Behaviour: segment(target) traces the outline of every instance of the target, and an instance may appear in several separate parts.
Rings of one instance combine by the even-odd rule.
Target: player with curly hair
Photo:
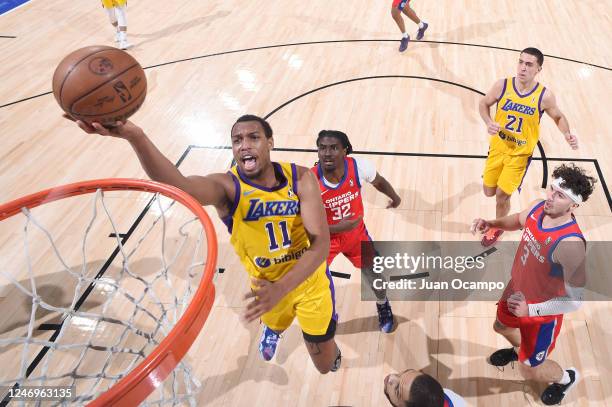
[[[583,291],[586,281],[586,242],[573,214],[574,210],[592,195],[595,178],[587,175],[583,169],[572,164],[562,165],[554,170],[546,200],[536,200],[524,211],[493,220],[475,219],[472,225],[472,232],[486,233],[490,228],[495,227],[507,231],[524,229],[511,271],[511,278],[498,304],[494,330],[505,337],[513,347],[496,351],[488,359],[493,366],[503,366],[514,361],[520,361],[519,371],[526,380],[551,383],[541,395],[542,402],[548,406],[560,403],[569,389],[577,383],[579,375],[575,368],[562,369],[559,364],[547,358],[553,349],[561,328],[564,314],[576,310],[581,306]]]

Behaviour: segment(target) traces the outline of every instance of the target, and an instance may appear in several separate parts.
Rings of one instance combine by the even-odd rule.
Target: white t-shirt
[[[443,390],[445,394],[452,403],[452,407],[467,407],[467,405],[464,399],[460,396],[451,390],[449,389],[444,388]]]
[[[377,172],[375,166],[372,162],[368,160],[363,158],[353,157],[356,161],[359,178],[360,183],[362,186],[366,183],[371,183],[375,179]],[[323,177],[324,184],[330,188],[334,188],[339,185],[330,182]]]

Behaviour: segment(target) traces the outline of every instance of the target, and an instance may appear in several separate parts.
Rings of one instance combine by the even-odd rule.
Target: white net
[[[30,210],[23,208],[21,214],[0,222],[0,360],[3,366],[0,381],[3,390],[37,386],[71,386],[71,400],[44,401],[44,405],[84,404],[96,398],[123,378],[158,346],[183,314],[200,282],[206,260],[206,237],[201,223],[188,208],[159,194],[129,191],[98,192],[62,199]],[[145,401],[145,405],[195,405],[194,396],[199,384],[191,371],[188,354],[170,375]],[[42,401],[26,403],[40,405]]]

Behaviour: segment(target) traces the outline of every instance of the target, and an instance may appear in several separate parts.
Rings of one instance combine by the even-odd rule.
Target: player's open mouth
[[[247,155],[243,157],[242,156],[242,160],[245,170],[249,170],[249,171],[254,169],[256,165],[256,158],[250,155]]]

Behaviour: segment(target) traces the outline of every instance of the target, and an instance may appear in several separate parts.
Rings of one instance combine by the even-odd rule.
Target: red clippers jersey
[[[311,169],[316,175],[318,179],[321,192],[321,196],[326,212],[328,225],[333,225],[338,223],[345,218],[351,218],[364,215],[364,208],[361,193],[361,186],[357,166],[355,159],[349,157],[344,160],[345,169],[343,177],[337,186],[333,188],[325,184],[322,170],[319,164]]]
[[[582,233],[573,216],[571,221],[561,226],[546,229],[542,227],[544,200],[533,208],[527,218],[521,240],[514,261],[511,276],[511,283],[513,291],[520,291],[525,295],[527,303],[537,303],[544,302],[553,298],[567,295],[565,289],[565,282],[561,265],[553,262],[552,255],[556,247],[560,241],[571,236],[576,236],[584,240]]]

